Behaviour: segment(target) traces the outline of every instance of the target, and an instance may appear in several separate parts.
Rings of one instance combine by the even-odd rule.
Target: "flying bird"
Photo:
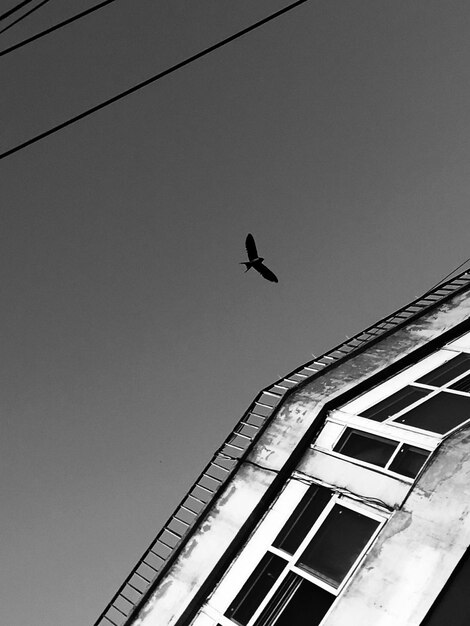
[[[267,266],[263,264],[264,258],[258,256],[255,242],[252,234],[247,234],[245,245],[249,261],[240,263],[246,266],[245,273],[252,267],[262,275],[266,279],[272,282],[278,282],[278,278],[276,276]]]

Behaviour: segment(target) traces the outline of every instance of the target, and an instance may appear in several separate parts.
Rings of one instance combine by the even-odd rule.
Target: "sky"
[[[465,0],[312,0],[258,30],[80,122],[0,162],[0,286],[3,304],[0,308],[0,623],[12,626],[91,625],[259,390],[283,375],[417,297],[470,256],[470,4]],[[151,76],[288,4],[280,0],[118,0],[95,14],[1,58],[0,149],[5,150]],[[94,4],[80,0],[53,1],[1,36],[0,49]],[[280,284],[269,283],[253,271],[243,274],[244,240],[250,231]],[[17,2],[0,0],[1,14]]]

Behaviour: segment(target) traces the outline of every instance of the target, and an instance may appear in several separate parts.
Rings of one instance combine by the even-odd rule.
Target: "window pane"
[[[335,446],[334,450],[350,457],[376,465],[384,467],[391,457],[399,443],[391,440],[360,432],[348,428]]]
[[[439,387],[454,379],[458,375],[462,374],[470,369],[470,354],[460,354],[444,364],[424,376],[415,382],[436,386]]]
[[[308,490],[279,534],[273,544],[276,547],[286,551],[291,555],[295,552],[331,498],[331,493],[328,489],[318,486],[313,485]]]
[[[335,596],[311,583],[290,572],[257,621],[256,626],[298,626],[317,626],[321,621],[335,599]]]
[[[422,388],[408,386],[393,394],[377,404],[362,412],[360,415],[376,421],[383,421],[392,415],[400,411],[413,403],[429,394],[431,390],[421,389]]]
[[[461,379],[457,382],[450,385],[450,388],[453,389],[466,392],[470,392],[470,375],[468,375]]]
[[[315,626],[319,624],[329,609],[336,597],[321,588],[307,581],[302,581],[285,608],[276,622],[276,626]]]
[[[438,433],[442,434],[447,432],[470,418],[470,398],[462,395],[441,392],[396,419],[397,422]]]
[[[226,612],[225,615],[238,624],[245,625],[249,620],[261,602],[273,585],[286,564],[286,561],[275,555],[267,553],[262,559],[238,594],[235,599]]]
[[[342,506],[336,504],[300,558],[298,564],[334,586],[339,586],[345,576],[369,540],[378,525],[377,521]]]
[[[430,452],[408,445],[402,445],[397,455],[389,467],[390,470],[411,478],[417,477],[416,476],[426,460],[429,456]]]

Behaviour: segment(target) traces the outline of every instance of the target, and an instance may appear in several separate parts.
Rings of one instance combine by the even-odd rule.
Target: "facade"
[[[470,623],[470,550],[470,426],[470,272],[465,272],[314,361],[304,365],[260,393],[100,617],[95,626],[249,626],[435,626],[448,621],[454,625]]]

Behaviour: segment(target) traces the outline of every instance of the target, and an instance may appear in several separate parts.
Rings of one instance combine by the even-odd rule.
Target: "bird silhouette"
[[[240,263],[246,265],[246,273],[250,268],[254,268],[257,271],[266,279],[272,282],[278,282],[278,278],[276,276],[267,266],[263,264],[264,258],[258,256],[256,245],[252,234],[247,234],[245,245],[249,261]]]

